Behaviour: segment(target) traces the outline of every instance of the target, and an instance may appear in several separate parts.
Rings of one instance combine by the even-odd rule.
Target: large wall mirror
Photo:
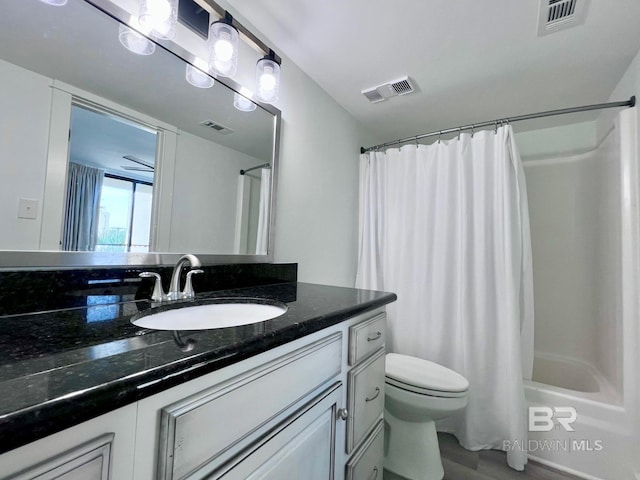
[[[94,2],[71,0],[63,7],[54,7],[38,0],[7,1],[0,16],[0,157],[0,268],[152,264],[170,263],[180,252],[203,255],[211,262],[272,261],[273,244],[273,212],[275,207],[280,111],[269,105],[254,103],[238,93],[243,91],[232,79],[213,79],[195,70],[190,84],[185,77],[196,57],[174,42],[132,45],[154,51],[146,55],[134,54],[121,43],[125,26],[115,18],[127,13],[113,1]]]

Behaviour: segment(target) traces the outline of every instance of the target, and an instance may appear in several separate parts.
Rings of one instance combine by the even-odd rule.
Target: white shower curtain
[[[428,146],[407,145],[401,148],[361,155],[360,164],[360,242],[357,287],[397,292],[398,301],[388,307],[389,350],[434,361],[463,374],[470,382],[468,405],[464,413],[442,422],[438,429],[454,433],[464,447],[473,450],[492,448],[507,450],[508,464],[521,471],[526,463],[526,453],[520,448],[508,448],[505,443],[526,448],[527,432],[523,377],[530,378],[533,360],[533,294],[528,210],[524,175],[510,125],[494,131],[484,131]]]

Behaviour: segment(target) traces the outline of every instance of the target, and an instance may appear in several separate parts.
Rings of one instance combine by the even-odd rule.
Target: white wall
[[[276,241],[275,260],[281,262],[299,262],[299,280],[304,281],[349,286],[354,286],[357,262],[358,194],[358,162],[360,146],[373,143],[355,120],[291,62],[286,62],[283,68],[283,92],[278,106],[283,110],[283,130],[281,146],[281,158],[276,218]]]
[[[50,113],[52,97],[50,79],[0,60],[0,137],[0,223],[2,230],[0,237],[0,250],[32,249],[39,249],[41,219],[48,145]],[[20,198],[34,199],[38,201],[39,206],[36,219],[26,219],[18,218],[18,203]]]
[[[239,171],[263,163],[262,161],[180,130],[177,139],[176,157],[173,184],[173,198],[170,225],[171,229],[169,251],[185,251],[197,253],[215,252],[230,254],[234,253],[234,243],[236,224],[236,206]],[[160,212],[161,217],[167,212]]]
[[[548,128],[516,132],[515,137],[519,152],[523,161],[542,159],[551,156],[568,155],[582,153],[595,149],[598,144],[597,121],[591,121]]]
[[[280,96],[275,105],[282,111],[282,126],[275,237],[275,262],[297,262],[299,266],[299,281],[348,286],[354,286],[357,262],[358,194],[358,160],[360,147],[374,144],[373,138],[368,131],[288,58],[282,46],[271,44],[283,58]],[[259,57],[249,49],[241,47],[239,58],[239,72],[234,80],[253,89],[255,59]],[[269,44],[269,39],[240,15],[233,15],[244,25]],[[221,0],[219,3],[233,14],[237,13],[229,1]]]

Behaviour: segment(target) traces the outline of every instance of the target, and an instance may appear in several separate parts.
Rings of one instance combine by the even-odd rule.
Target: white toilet
[[[435,363],[414,357],[392,353],[386,354],[385,415],[386,423],[384,469],[411,480],[441,480],[444,475],[434,421],[453,415],[466,407],[469,382],[462,375]]]

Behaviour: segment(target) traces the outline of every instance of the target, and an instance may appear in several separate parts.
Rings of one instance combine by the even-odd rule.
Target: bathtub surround
[[[571,433],[558,428],[548,432],[530,432],[533,448],[545,442],[556,442],[555,449],[529,451],[531,459],[586,478],[621,479],[633,478],[633,473],[638,471],[637,448],[639,435],[637,390],[638,386],[637,273],[638,186],[637,182],[638,142],[637,107],[621,110],[613,120],[608,112],[603,112],[603,119],[613,123],[597,125],[603,136],[593,145],[593,135],[585,136],[569,150],[555,141],[558,153],[552,154],[544,138],[553,132],[531,132],[527,135],[544,143],[524,163],[530,206],[536,318],[534,371],[532,381],[525,381],[525,395],[530,406],[571,406],[578,414]],[[613,93],[612,97],[632,90],[622,89]],[[602,449],[594,451],[599,443]]]
[[[441,426],[453,432],[468,449],[503,448],[503,440],[527,440],[523,379],[531,376],[533,345],[533,300],[528,212],[523,172],[510,125],[497,130],[477,132],[474,136],[463,133],[460,138],[424,146],[407,145],[361,156],[360,199],[360,252],[357,285],[362,288],[389,289],[398,293],[399,301],[388,312],[391,351],[419,357],[436,362],[464,375],[470,382],[469,402],[464,414]],[[510,467],[521,471],[526,463],[526,451],[512,449],[507,456]]]

